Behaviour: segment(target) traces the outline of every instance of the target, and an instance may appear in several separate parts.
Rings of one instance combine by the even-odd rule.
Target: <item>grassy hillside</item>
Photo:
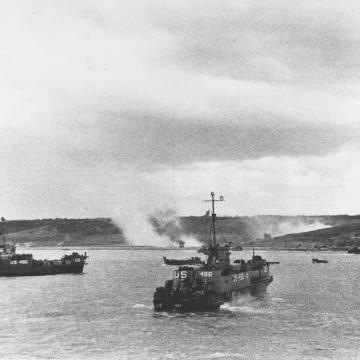
[[[273,248],[301,248],[344,247],[352,245],[356,239],[353,234],[360,231],[360,216],[352,216],[344,215],[330,216],[326,215],[324,216],[264,216],[242,217],[228,217],[218,218],[218,222],[225,238],[230,241],[235,245],[268,247]],[[208,241],[209,237],[209,232],[205,233],[206,222],[208,229],[210,218],[205,219],[197,217],[182,218],[182,228],[187,235],[192,235],[204,242]],[[315,227],[323,227],[327,226],[326,228],[315,230],[311,230]],[[272,235],[264,239],[264,233]]]
[[[97,245],[104,246],[122,244],[126,243],[121,229],[114,225],[111,219],[102,218],[96,219],[52,219],[30,220],[19,220],[7,221],[5,225],[6,238],[12,242],[22,244],[29,246],[66,246]]]
[[[360,216],[349,216],[345,215],[329,216],[264,216],[242,217],[219,217],[217,220],[220,230],[218,234],[219,241],[223,237],[235,245],[268,247],[273,248],[297,248],[344,247],[352,245],[359,240],[354,234],[360,232]],[[122,230],[108,218],[98,218],[96,219],[52,219],[30,220],[12,220],[6,222],[6,236],[10,241],[30,246],[97,246],[122,245],[128,243]],[[211,235],[210,231],[211,217],[202,217],[190,216],[175,219],[153,218],[149,219],[154,231],[163,236],[167,236],[175,244],[183,236],[191,236],[203,243],[207,243]],[[264,233],[271,234],[264,239]]]
[[[257,244],[260,246],[268,246],[272,248],[304,248],[308,249],[325,248],[346,248],[355,245],[360,247],[360,223],[353,223],[346,225],[341,225],[330,228],[320,229],[319,230],[295,234],[289,234],[282,236],[273,238],[272,240],[267,242],[262,241]]]

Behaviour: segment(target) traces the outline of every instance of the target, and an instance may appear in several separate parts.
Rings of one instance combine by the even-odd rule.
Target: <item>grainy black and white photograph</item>
[[[360,5],[359,1],[214,0],[4,0],[0,2],[0,314],[0,358],[6,360],[219,360],[353,360],[360,359]]]

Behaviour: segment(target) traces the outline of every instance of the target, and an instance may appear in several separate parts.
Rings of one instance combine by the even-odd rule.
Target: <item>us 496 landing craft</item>
[[[16,254],[16,249],[15,245],[7,243],[5,240],[5,219],[1,217],[3,238],[0,247],[0,276],[16,276],[49,275],[72,273],[82,273],[87,257],[86,252],[83,254],[78,254],[76,251],[69,255],[64,255],[61,259],[53,260],[39,260],[33,259],[33,254]]]
[[[243,260],[235,260],[233,264],[230,263],[230,257],[231,243],[219,244],[216,239],[216,216],[214,208],[215,201],[223,201],[223,196],[218,200],[214,199],[215,194],[211,192],[212,212],[212,237],[206,250],[207,260],[203,263],[194,264],[193,260],[190,264],[183,263],[178,269],[173,271],[173,278],[165,282],[165,286],[157,288],[154,294],[153,304],[156,311],[170,311],[174,310],[183,311],[199,311],[216,310],[224,303],[231,300],[233,293],[248,293],[256,294],[265,291],[267,287],[273,280],[269,270],[270,264],[260,256],[253,254],[252,258],[246,262]]]

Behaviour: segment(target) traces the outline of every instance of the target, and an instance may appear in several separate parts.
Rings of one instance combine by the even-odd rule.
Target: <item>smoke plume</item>
[[[293,224],[290,222],[284,222],[277,225],[277,228],[272,235],[274,236],[278,236],[295,233],[299,233],[317,230],[319,229],[331,227],[330,225],[326,225],[318,221],[314,221],[316,222],[310,224],[304,223]]]
[[[165,209],[161,210],[157,210],[149,219],[150,222],[154,230],[159,235],[163,237],[167,237],[171,243],[171,244],[180,246],[180,245],[193,247],[194,246],[201,246],[201,243],[195,238],[191,236],[184,234],[181,224],[181,220],[174,209]]]
[[[108,198],[111,209],[113,221],[122,229],[126,240],[128,244],[138,246],[178,247],[182,242],[185,247],[190,246],[200,246],[201,244],[194,238],[184,233],[179,216],[177,215],[176,204],[175,200],[168,190],[161,187],[143,173],[128,169],[122,172],[116,180],[113,175],[107,179]],[[108,181],[112,178],[113,182]]]

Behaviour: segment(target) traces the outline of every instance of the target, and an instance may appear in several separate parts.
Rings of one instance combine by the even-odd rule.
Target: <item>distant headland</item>
[[[280,249],[315,250],[320,249],[343,249],[355,245],[360,245],[360,215],[283,216],[277,215],[263,215],[259,216],[249,216],[219,217],[218,219],[224,238],[236,245],[259,248]],[[17,220],[7,220],[6,225],[6,239],[23,247],[72,247],[76,246],[105,247],[128,246],[132,243],[126,238],[124,231],[109,218],[79,219],[56,218],[55,219]],[[168,237],[176,247],[178,239],[190,236],[196,239],[201,243],[206,243],[207,239],[203,234],[209,220],[207,217],[193,216],[179,217],[176,224],[163,222],[155,218],[148,219],[156,235]],[[151,242],[142,244],[146,246],[152,246]]]

